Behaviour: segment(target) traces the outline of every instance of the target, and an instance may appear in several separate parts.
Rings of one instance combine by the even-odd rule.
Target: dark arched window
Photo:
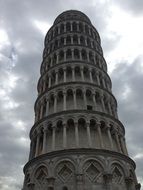
[[[63,190],[67,190],[69,189],[65,186],[61,189]]]

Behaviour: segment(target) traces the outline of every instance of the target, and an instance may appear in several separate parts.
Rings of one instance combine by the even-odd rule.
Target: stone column
[[[93,83],[92,72],[90,68],[89,72],[90,78],[90,82]]]
[[[59,51],[57,54],[57,60],[56,64],[60,63],[59,62]],[[59,45],[58,46],[59,48]]]
[[[111,106],[109,101],[108,99],[108,104],[109,114],[112,115],[112,113]]]
[[[119,137],[116,131],[115,132],[115,136],[117,144],[118,149],[120,153],[122,152],[121,149],[119,139]]]
[[[91,141],[90,126],[90,123],[86,123],[87,133],[88,142],[88,146],[91,147],[92,146]]]
[[[64,61],[66,61],[66,50],[64,50]]]
[[[56,127],[54,125],[52,128],[52,149],[54,152],[55,148],[55,139]]]
[[[103,77],[102,79],[103,87],[106,88],[105,82]]]
[[[36,142],[36,149],[35,156],[37,157],[39,152],[39,148],[40,138],[40,132],[38,132]]]
[[[97,83],[100,87],[100,81],[99,76],[99,72],[96,72],[97,82]]]
[[[102,109],[104,113],[105,111],[105,106],[104,102],[103,95],[101,95],[101,99]]]
[[[66,68],[63,69],[64,73],[64,84],[66,81]]]
[[[46,80],[44,80],[43,83],[43,92],[45,92],[46,88]]]
[[[111,134],[110,130],[110,126],[108,125],[107,124],[107,129],[106,127],[108,138],[110,143],[110,147],[112,151],[113,149],[113,143]]]
[[[82,59],[81,48],[80,50],[79,48],[79,57],[81,61]]]
[[[59,84],[58,83],[58,71],[56,71],[55,74],[55,85]]]
[[[43,107],[44,109],[43,105],[44,107],[43,103],[41,103],[40,114],[40,119],[42,119],[43,115]]]
[[[67,128],[66,123],[63,123],[63,148],[66,148],[67,146],[67,131],[66,133]]]
[[[71,49],[72,54],[72,58],[70,59],[74,60],[74,49]]]
[[[64,34],[66,31],[66,23],[64,23]]]
[[[125,139],[122,135],[120,138],[121,142],[124,152],[124,154],[128,156],[128,152],[126,146]]]
[[[83,67],[80,68],[82,81],[84,81],[84,78]]]
[[[64,90],[63,95],[63,109],[65,112],[66,108],[66,92]]]
[[[43,143],[42,152],[43,154],[47,152],[47,131],[48,131],[46,127],[45,127],[43,131],[44,132],[43,135]]]
[[[57,111],[57,95],[55,93],[54,98],[54,113],[58,112]]]
[[[76,68],[72,67],[72,81],[75,81],[75,69]]]
[[[87,52],[87,61],[89,62],[90,61],[89,58],[89,52]]]
[[[73,31],[73,29],[72,22],[70,22],[71,27],[71,31]]]
[[[77,109],[77,105],[76,96],[76,90],[74,90],[73,93],[74,105],[74,109]]]
[[[75,135],[76,147],[79,147],[79,135],[78,126],[78,122],[76,122],[75,124],[74,122],[75,128]]]
[[[85,107],[86,110],[87,102],[86,95],[86,91],[83,91],[83,96]]]
[[[113,177],[111,173],[104,173],[103,177],[105,182],[106,188],[108,190],[112,190],[112,177]]]
[[[97,126],[97,130],[99,138],[100,143],[99,141],[100,145],[100,148],[104,148],[102,135],[101,128],[100,129],[101,125],[102,124],[98,123],[95,125]]]
[[[73,36],[71,36],[71,43],[73,46]]]
[[[48,88],[52,87],[51,86],[51,75],[49,75],[49,79]]]
[[[94,111],[96,108],[96,103],[95,94],[93,94],[93,99],[94,107]]]
[[[46,116],[48,116],[49,112],[49,99],[47,97],[46,108]]]
[[[77,190],[81,190],[84,189],[83,184],[83,174],[77,174],[76,177],[77,186]]]
[[[80,36],[78,34],[78,43],[80,46]]]

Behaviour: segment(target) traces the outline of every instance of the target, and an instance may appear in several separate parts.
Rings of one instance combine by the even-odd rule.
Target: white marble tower
[[[123,124],[119,121],[117,111],[117,102],[111,90],[112,86],[111,80],[107,73],[107,65],[103,55],[99,34],[87,16],[79,11],[72,10],[61,13],[55,20],[53,25],[45,36],[45,46],[43,54],[43,59],[40,72],[41,76],[38,82],[38,97],[35,103],[35,122],[31,129],[30,134],[31,143],[29,160],[24,169],[25,178],[23,188],[23,190],[140,190],[140,185],[137,181],[135,173],[135,163],[128,155],[125,140],[125,130]]]

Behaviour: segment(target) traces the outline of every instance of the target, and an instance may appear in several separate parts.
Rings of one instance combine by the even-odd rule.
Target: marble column
[[[52,128],[52,149],[54,152],[55,148],[55,139],[56,127],[54,125]]]
[[[106,188],[108,190],[112,190],[113,189],[112,186],[112,181],[113,175],[110,173],[104,173],[103,177],[105,182]]]
[[[36,149],[35,156],[37,157],[39,152],[39,148],[40,138],[40,132],[38,132],[36,140]]]
[[[91,147],[92,145],[91,138],[90,127],[90,123],[86,123],[87,133],[88,142],[88,146]]]
[[[94,106],[94,110],[96,110],[96,102],[95,93],[93,93],[93,100]]]
[[[64,84],[66,81],[66,68],[63,69],[64,75]]]
[[[118,149],[121,154],[122,151],[121,150],[119,138],[118,134],[115,130],[115,136],[117,144]]]
[[[79,135],[78,126],[78,122],[76,122],[74,123],[75,127],[75,137],[76,147],[79,147]]]
[[[102,108],[103,112],[105,112],[105,108],[104,99],[103,95],[101,95],[101,100]]]
[[[46,127],[45,127],[43,131],[43,143],[42,152],[43,154],[47,152],[47,131],[48,131]]]
[[[74,83],[75,79],[75,69],[76,68],[72,67],[72,80]]]
[[[99,138],[100,148],[104,148],[103,141],[103,139],[101,129],[101,125],[102,124],[98,123],[95,125],[97,126],[97,130]]]
[[[52,87],[51,86],[51,75],[49,75],[49,79],[48,88]]]
[[[99,74],[100,73],[96,72],[97,82],[97,83],[100,87],[100,83]]]
[[[55,93],[54,98],[54,113],[58,112],[57,111],[57,95]]]
[[[41,104],[40,111],[40,119],[42,119],[43,115],[43,110],[44,106],[42,102]]]
[[[64,90],[63,95],[63,109],[65,112],[66,108],[66,92]]]
[[[84,76],[83,67],[80,68],[82,81],[84,81]]]
[[[110,126],[108,125],[107,124],[107,128],[106,128],[109,141],[111,150],[113,150],[113,143],[111,134],[110,130]]]
[[[93,82],[92,71],[90,70],[89,69],[90,81],[92,84]]]
[[[66,148],[67,146],[67,130],[66,132],[67,128],[66,123],[63,123],[63,148]]]
[[[46,106],[46,116],[48,116],[49,112],[49,99],[47,97]]]
[[[56,71],[55,74],[55,85],[59,84],[58,83],[58,71]]]
[[[86,110],[87,108],[87,102],[86,95],[86,91],[83,91],[83,96],[85,107]]]
[[[74,109],[77,109],[77,105],[76,96],[76,90],[74,90],[73,93],[74,105]]]

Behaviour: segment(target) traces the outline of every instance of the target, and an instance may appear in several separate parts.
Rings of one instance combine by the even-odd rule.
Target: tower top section
[[[91,24],[91,22],[89,18],[83,13],[81,11],[75,10],[67,10],[69,11],[65,11],[62,13],[55,19],[54,24],[56,24],[60,22],[61,21],[74,19],[75,20],[81,20],[87,22]]]

